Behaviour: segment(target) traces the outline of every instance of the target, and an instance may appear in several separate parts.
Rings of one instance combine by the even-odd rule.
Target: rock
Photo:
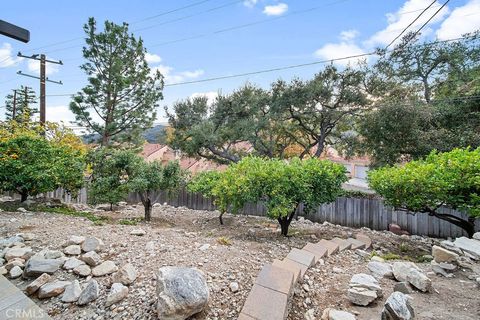
[[[45,259],[57,259],[63,257],[64,255],[61,251],[57,250],[47,250],[44,255]]]
[[[402,230],[400,226],[392,223],[388,225],[388,230],[393,233],[399,235],[409,235],[408,231],[404,230]]]
[[[367,266],[370,271],[371,273],[372,271],[373,276],[377,278],[393,278],[393,272],[392,267],[390,264],[382,262],[374,261],[370,261]]]
[[[394,291],[396,291],[400,292],[404,294],[410,294],[412,291],[410,284],[407,282],[396,282],[394,286]]]
[[[480,260],[480,240],[470,239],[466,237],[459,237],[461,238],[457,238],[454,242],[454,245],[459,248],[466,252],[470,253],[476,260]]]
[[[24,213],[28,211],[24,208],[22,207],[20,207],[16,209],[18,210],[16,211]]]
[[[24,264],[25,260],[23,259],[17,258],[13,258],[15,259],[11,259],[4,267],[9,271],[14,267],[17,266],[21,268],[24,268]]]
[[[36,235],[32,233],[21,233],[16,236],[22,237],[24,241],[31,241],[36,239]]]
[[[65,290],[61,298],[62,303],[63,302],[68,303],[76,302],[79,298],[82,291],[80,284],[78,280],[74,280],[74,281],[69,284],[69,285],[65,287]]]
[[[417,269],[413,268],[409,270],[409,272],[406,280],[416,288],[423,292],[425,292],[430,291],[431,287],[431,280],[423,273]]]
[[[145,250],[147,251],[151,251],[150,252],[155,250],[155,243],[153,241],[149,241],[145,246]]]
[[[15,258],[20,258],[26,260],[29,258],[29,254],[33,251],[32,250],[30,247],[15,247],[7,250],[4,257],[5,257],[5,260],[9,261]]]
[[[230,290],[230,291],[234,293],[239,291],[239,284],[236,282],[231,282],[229,286]]]
[[[97,282],[97,281],[93,279],[88,282],[86,286],[82,291],[78,299],[77,304],[78,305],[84,305],[93,301],[97,299],[99,295],[99,286]]]
[[[80,255],[81,253],[81,249],[80,245],[70,245],[65,248],[64,249],[64,253],[68,255]]]
[[[85,263],[85,262],[78,259],[74,257],[72,257],[65,261],[64,265],[63,266],[64,269],[69,270],[73,269],[81,265],[84,265]]]
[[[322,320],[354,320],[356,319],[355,315],[345,311],[336,310],[331,308],[326,308],[323,313],[321,319]]]
[[[129,263],[128,263],[123,266],[114,274],[112,278],[114,283],[115,282],[121,283],[124,285],[129,285],[133,283],[135,281],[137,277],[137,273],[133,265]]]
[[[432,266],[432,270],[435,274],[439,274],[445,277],[451,277],[451,275],[449,274],[442,268],[437,264],[433,265]]]
[[[9,271],[4,267],[2,267],[4,266],[0,267],[0,273],[1,275],[5,275],[8,274]]]
[[[337,267],[333,267],[332,270],[333,273],[337,273],[339,274],[344,272],[344,270],[342,269]]]
[[[72,235],[67,242],[68,245],[80,245],[84,242],[86,238],[84,236],[80,236]]]
[[[55,280],[55,281],[47,283],[40,287],[38,291],[38,298],[42,299],[57,296],[63,293],[65,289],[65,287],[69,285],[70,283],[69,281],[65,281]]]
[[[22,275],[23,271],[19,266],[13,266],[9,273],[9,277],[13,279],[20,277]]]
[[[476,232],[476,234],[475,232],[472,238],[476,240],[480,240],[480,232]]]
[[[450,251],[452,251],[458,254],[459,255],[463,255],[463,251],[460,248],[456,247],[454,243],[450,241],[446,240],[442,241],[441,240],[440,246]]]
[[[165,320],[183,320],[195,314],[201,312],[207,306],[209,298],[209,291],[205,277],[203,273],[197,269],[181,267],[161,267],[156,274],[157,284],[157,313],[159,318]]]
[[[0,247],[8,247],[12,245],[13,243],[18,242],[23,242],[24,240],[22,237],[18,236],[13,236],[8,238],[2,239],[0,239]]]
[[[128,287],[127,287],[120,283],[113,283],[109,294],[107,297],[105,305],[107,306],[107,307],[119,302],[125,298],[128,294]]]
[[[411,268],[412,269],[418,269],[418,268],[414,263],[410,262],[394,262],[392,267],[393,271],[393,274],[396,280],[403,282],[407,281],[407,276]]]
[[[135,229],[131,231],[130,234],[131,235],[142,236],[146,234],[146,232],[142,229]]]
[[[92,275],[97,277],[102,276],[116,272],[118,269],[118,268],[113,261],[108,260],[93,268],[92,271]]]
[[[312,307],[312,309],[307,310],[304,315],[304,319],[307,320],[315,320],[315,311]]]
[[[370,275],[364,274],[355,274],[350,281],[347,295],[350,301],[354,304],[359,305],[366,306],[375,300],[383,295],[382,290],[378,283],[376,279]]]
[[[32,295],[34,293],[41,287],[50,281],[51,277],[49,274],[45,273],[44,273],[41,275],[33,281],[27,286],[25,290],[28,295]]]
[[[437,263],[446,262],[456,262],[459,256],[457,253],[450,251],[439,246],[434,245],[432,248],[432,256],[434,257],[434,261],[439,262]]]
[[[87,263],[89,266],[94,267],[98,265],[102,262],[102,258],[94,251],[90,251],[80,256],[80,260],[81,260]]]
[[[63,263],[63,261],[55,259],[36,259],[32,258],[27,261],[25,266],[24,273],[23,272],[24,277],[33,277],[38,276],[44,273],[52,274],[58,270]]]
[[[372,261],[380,262],[384,262],[386,261],[382,258],[378,256],[374,256],[369,260]]]
[[[210,248],[210,244],[203,244],[203,245],[199,247],[200,252],[201,251],[205,251],[209,249]]]
[[[414,311],[410,303],[408,296],[400,292],[393,292],[389,297],[385,303],[384,307],[382,311],[381,320],[407,320],[414,319]]]
[[[104,244],[102,240],[95,237],[89,237],[85,239],[81,246],[82,250],[82,251],[86,252],[95,251],[99,252],[103,250],[104,248]]]
[[[73,272],[78,275],[81,276],[86,277],[90,275],[91,273],[91,269],[88,265],[84,264],[80,265],[79,265],[73,269]]]

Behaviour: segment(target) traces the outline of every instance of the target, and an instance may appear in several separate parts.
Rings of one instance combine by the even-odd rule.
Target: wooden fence
[[[335,202],[319,206],[315,212],[305,215],[301,207],[298,214],[312,221],[322,223],[326,221],[332,223],[355,228],[366,227],[375,230],[387,230],[390,223],[398,224],[402,229],[407,231],[411,234],[443,238],[467,235],[462,229],[450,223],[424,213],[407,213],[403,211],[396,211],[392,208],[384,205],[383,201],[379,199],[355,198],[348,198],[340,197]],[[182,190],[176,195],[169,197],[163,192],[157,192],[152,200],[155,203],[166,203],[175,207],[182,206],[196,210],[216,210],[212,199],[205,198],[201,195]],[[85,189],[81,190],[78,197],[74,198],[60,189],[46,194],[47,197],[60,199],[67,203],[87,203],[87,193]],[[241,214],[260,216],[266,216],[266,209],[262,203],[246,205]],[[467,214],[446,208],[442,208],[442,213],[448,213],[467,219]],[[130,194],[127,201],[131,203],[141,202],[138,194]],[[476,219],[475,226],[476,231],[480,231],[480,219]]]

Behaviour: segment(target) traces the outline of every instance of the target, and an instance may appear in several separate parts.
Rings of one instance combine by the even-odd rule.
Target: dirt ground
[[[102,253],[102,258],[112,260],[120,266],[128,262],[133,263],[140,277],[130,287],[128,297],[118,304],[107,308],[104,304],[111,283],[109,276],[96,278],[100,285],[100,298],[84,307],[62,303],[58,297],[36,302],[55,319],[156,319],[155,306],[155,271],[163,265],[197,267],[206,274],[211,294],[210,304],[206,310],[191,319],[236,319],[261,267],[276,258],[283,259],[293,247],[301,248],[308,242],[316,242],[319,238],[346,237],[361,231],[372,237],[375,254],[393,257],[392,253],[414,261],[431,252],[431,245],[439,240],[421,237],[398,236],[388,232],[379,232],[366,229],[359,230],[326,224],[319,224],[301,219],[292,223],[291,230],[292,236],[287,238],[280,236],[275,221],[257,217],[226,215],[224,227],[219,225],[217,213],[164,206],[153,208],[153,221],[148,224],[141,222],[136,225],[123,225],[119,223],[122,219],[142,218],[142,206],[128,206],[114,212],[95,211],[96,215],[106,216],[109,220],[103,225],[96,225],[88,219],[51,213],[40,213],[0,212],[0,238],[23,232],[32,232],[38,237],[29,244],[36,252],[44,248],[60,249],[71,235],[99,237],[104,241],[107,249]],[[349,280],[354,273],[368,273],[367,266],[371,253],[347,251],[328,258],[307,272],[308,291],[297,285],[288,319],[303,320],[307,310],[314,309],[315,319],[320,319],[322,311],[328,307],[345,310],[357,314],[357,319],[379,319],[383,303],[393,290],[394,280],[380,280],[385,296],[370,307],[357,307],[350,304],[346,296]],[[480,319],[480,293],[475,280],[469,280],[468,276],[474,274],[469,270],[457,270],[452,279],[433,275],[429,263],[417,263],[433,281],[433,293],[414,292],[412,301],[417,319]],[[63,270],[55,274],[56,279],[71,280],[79,277]],[[229,288],[230,282],[237,282],[241,289],[233,294]],[[144,236],[130,235],[130,231],[141,228],[147,232]],[[21,279],[12,281],[21,289],[29,283]],[[198,249],[205,244],[211,245],[206,251]]]

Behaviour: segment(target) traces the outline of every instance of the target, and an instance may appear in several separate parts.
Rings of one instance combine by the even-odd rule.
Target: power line
[[[425,12],[436,3],[436,0],[434,0],[430,5],[423,9],[423,11],[406,27],[385,47],[385,50],[387,50],[396,40],[402,36],[404,32],[412,26]]]

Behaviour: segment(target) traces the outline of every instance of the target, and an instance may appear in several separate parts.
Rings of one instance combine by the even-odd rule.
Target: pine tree
[[[16,98],[13,93],[6,96],[5,101],[5,115],[6,120],[15,120],[18,122],[22,122],[26,119],[30,119],[35,113],[38,113],[38,109],[31,104],[37,104],[37,97],[34,90],[31,87],[22,86],[18,89],[16,89]]]

